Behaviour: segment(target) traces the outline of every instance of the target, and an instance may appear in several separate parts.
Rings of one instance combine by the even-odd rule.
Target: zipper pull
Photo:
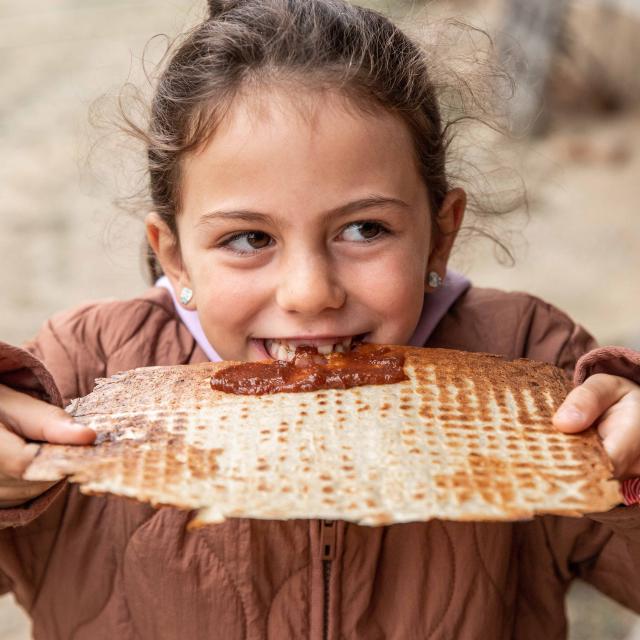
[[[321,520],[321,539],[322,561],[332,561],[335,557],[336,535],[336,522],[331,520]]]

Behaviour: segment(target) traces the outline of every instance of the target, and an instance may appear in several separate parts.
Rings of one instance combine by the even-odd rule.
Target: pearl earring
[[[191,300],[193,296],[193,292],[190,288],[186,287],[183,287],[180,294],[180,301],[183,305],[187,305]]]
[[[443,283],[443,279],[438,273],[434,271],[430,271],[428,274],[428,284],[431,288],[436,289],[440,288]]]

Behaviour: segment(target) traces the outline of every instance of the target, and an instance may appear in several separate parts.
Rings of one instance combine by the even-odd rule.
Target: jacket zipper
[[[323,568],[323,590],[324,594],[323,601],[323,631],[322,636],[323,640],[328,640],[329,636],[329,617],[330,595],[331,564],[335,556],[336,530],[336,525],[335,521],[327,520],[322,520],[320,525],[321,527],[321,548]]]

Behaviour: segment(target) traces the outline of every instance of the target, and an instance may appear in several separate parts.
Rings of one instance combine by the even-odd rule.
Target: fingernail
[[[69,422],[68,428],[75,434],[79,434],[76,436],[82,440],[80,441],[88,443],[96,439],[96,432],[89,427],[79,422]]]
[[[69,420],[64,422],[64,425],[68,428],[79,431],[86,429],[87,427],[81,423],[73,421],[74,420],[69,419]]]
[[[574,408],[563,408],[558,411],[557,418],[564,422],[578,423],[584,421],[584,414],[578,410]]]

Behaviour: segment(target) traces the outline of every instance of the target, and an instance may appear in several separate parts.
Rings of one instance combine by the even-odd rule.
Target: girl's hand
[[[26,440],[34,440],[62,444],[90,444],[95,438],[95,433],[90,429],[78,424],[62,409],[0,385],[0,509],[17,506],[39,495],[56,482],[31,482],[22,480],[22,475],[37,453],[39,446]]]
[[[606,374],[595,374],[570,392],[554,416],[553,423],[556,428],[565,433],[579,433],[595,423],[605,449],[613,464],[616,478],[622,480],[632,477],[640,476],[640,386],[624,378]]]

